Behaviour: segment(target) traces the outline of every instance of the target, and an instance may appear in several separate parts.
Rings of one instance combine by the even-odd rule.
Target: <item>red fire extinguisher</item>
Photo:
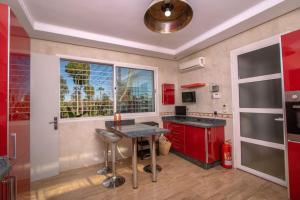
[[[222,165],[224,168],[231,169],[232,167],[232,154],[231,150],[232,148],[231,143],[229,140],[225,142],[222,146]]]

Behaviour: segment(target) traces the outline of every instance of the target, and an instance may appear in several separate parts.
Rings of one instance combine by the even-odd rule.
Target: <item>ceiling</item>
[[[162,34],[152,32],[145,27],[143,20],[144,14],[152,0],[132,0],[128,1],[120,0],[91,0],[87,1],[77,0],[12,0],[6,1],[21,20],[31,37],[36,38],[70,43],[125,52],[135,53],[169,59],[180,59],[194,52],[232,36],[292,10],[300,6],[300,0],[249,0],[245,1],[237,0],[228,0],[224,1],[216,0],[189,0],[194,12],[192,22],[184,29],[175,33],[169,34]]]

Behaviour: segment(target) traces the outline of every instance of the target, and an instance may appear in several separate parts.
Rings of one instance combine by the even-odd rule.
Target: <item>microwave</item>
[[[190,91],[192,92],[182,92],[182,102],[185,103],[191,103],[196,102],[196,96],[195,91]]]
[[[287,128],[288,140],[300,142],[300,91],[289,91],[288,93],[287,91],[285,95],[286,99],[285,107],[286,111],[286,124]]]

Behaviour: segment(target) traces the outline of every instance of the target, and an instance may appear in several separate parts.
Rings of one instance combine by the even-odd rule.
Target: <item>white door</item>
[[[49,123],[54,121],[54,117],[59,117],[59,58],[55,56],[31,53],[31,114],[30,137],[30,149],[31,171],[31,180],[33,181],[56,175],[59,173],[59,143],[58,130],[54,130],[54,124]]]
[[[234,125],[235,153],[236,153],[235,160],[236,167],[253,174],[282,185],[286,185],[286,141],[284,132],[283,105],[282,69],[279,37],[275,37],[232,51],[232,58],[233,113],[234,117],[233,121]]]

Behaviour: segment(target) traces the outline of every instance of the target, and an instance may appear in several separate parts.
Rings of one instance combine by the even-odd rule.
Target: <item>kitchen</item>
[[[174,34],[153,33],[145,24],[124,28],[124,33],[118,35],[117,26],[125,22],[122,19],[115,19],[116,26],[108,26],[104,18],[91,19],[91,17],[82,15],[83,21],[71,24],[72,16],[79,16],[83,11],[68,11],[69,16],[64,14],[63,7],[74,6],[75,9],[82,6],[79,1],[73,4],[69,2],[56,2],[48,8],[45,2],[32,0],[3,2],[10,7],[6,13],[6,27],[10,31],[6,45],[10,51],[9,67],[5,53],[1,55],[1,74],[9,74],[9,77],[1,77],[1,156],[9,156],[13,168],[8,177],[17,177],[17,197],[31,199],[119,198],[124,191],[127,195],[121,198],[132,199],[192,199],[224,198],[248,199],[256,192],[252,199],[298,199],[297,143],[288,143],[287,133],[299,133],[293,121],[298,113],[285,109],[285,94],[288,95],[288,91],[298,91],[297,69],[293,63],[298,63],[299,33],[297,30],[300,29],[298,1],[258,1],[238,6],[233,0],[227,6],[232,6],[231,17],[223,6],[203,2],[222,10],[224,21],[212,21],[205,30],[198,30],[194,27],[205,22],[199,20],[200,14],[205,12],[205,4],[196,1],[189,1],[194,15],[189,25]],[[107,189],[101,185],[106,177],[95,172],[105,164],[105,143],[95,132],[96,129],[106,129],[105,123],[112,120],[115,112],[121,113],[122,121],[134,119],[136,125],[144,122],[158,122],[160,129],[168,129],[170,132],[165,134],[172,144],[171,152],[154,158],[162,170],[156,174],[157,182],[152,183],[152,175],[143,171],[145,166],[153,163],[153,159],[137,160],[138,189],[133,189],[133,140],[123,137],[116,146],[116,174],[125,177],[125,183],[114,189]],[[24,81],[28,85],[29,79],[19,80],[13,76],[16,66],[23,67],[21,71],[30,77],[30,88],[27,87],[17,106],[13,106],[13,92],[7,92],[2,83],[8,81],[9,87],[14,88],[18,81]],[[212,134],[213,122],[219,123],[221,141],[215,150],[216,166],[210,166],[206,159],[208,132]],[[138,7],[133,3],[125,5],[119,1],[115,1],[116,10],[122,10],[122,6],[128,6],[128,16],[142,22],[151,2],[136,3],[142,7]],[[224,168],[220,164],[222,160],[222,146],[226,141],[231,140],[233,169]],[[76,81],[72,76],[72,68],[79,66],[89,72],[89,84]],[[153,39],[153,45],[162,47],[154,51],[153,46],[142,46],[142,36],[137,33],[130,36],[125,33],[132,33],[129,29],[143,31],[147,36],[143,42],[152,44],[150,38]],[[142,94],[145,89],[153,92],[143,96],[142,107],[132,103],[130,94]],[[175,117],[175,106],[186,106],[186,116],[183,121]],[[184,42],[194,41],[189,48],[180,53],[169,53]],[[234,21],[250,12],[254,15],[248,25]],[[195,126],[187,126],[198,122],[197,119],[211,126],[202,130],[195,129]],[[202,42],[188,33],[198,34],[202,31],[210,38]],[[297,106],[297,95],[291,92],[291,104],[286,104],[288,108]],[[108,32],[102,32],[87,25],[100,23]],[[183,102],[185,94],[195,97],[191,99],[196,102]],[[101,38],[90,34],[97,32],[114,38]],[[223,22],[223,30],[219,29],[221,36],[212,31]],[[84,103],[77,101],[71,105],[71,101],[84,95]],[[65,20],[60,21],[49,13],[50,10]],[[109,6],[108,2],[94,4],[101,7]],[[190,138],[203,134],[204,140]],[[11,113],[7,119],[5,111],[8,106]],[[24,10],[30,10],[31,22]],[[112,16],[112,13],[102,13],[101,16]],[[7,17],[10,18],[12,28],[7,24]],[[57,129],[48,122],[57,122]],[[112,158],[112,150],[108,154],[110,162]],[[242,185],[246,183],[249,188],[244,190]],[[14,59],[24,64],[14,64]],[[89,6],[90,12],[98,13]],[[124,39],[113,42],[116,37]],[[88,110],[98,106],[102,109]],[[8,105],[2,104],[9,98]],[[35,27],[32,26],[32,19],[35,20]],[[265,9],[261,14],[258,8]],[[229,22],[238,24],[233,27]],[[5,16],[1,18],[5,24]],[[169,45],[170,49],[163,49]],[[259,61],[265,65],[264,69]],[[136,41],[133,47],[131,42]]]

